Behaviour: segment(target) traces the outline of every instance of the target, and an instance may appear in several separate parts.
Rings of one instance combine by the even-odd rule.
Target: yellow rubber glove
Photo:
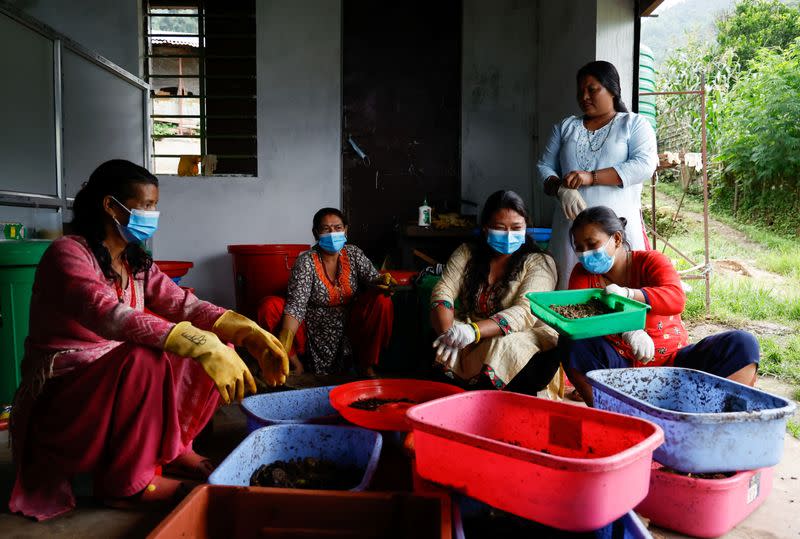
[[[382,292],[387,295],[393,293],[393,287],[398,285],[397,281],[392,277],[390,273],[381,274],[375,282],[375,286]]]
[[[295,335],[295,332],[288,328],[282,328],[279,334],[279,340],[285,351],[287,355],[291,353],[291,349]]]
[[[284,383],[289,373],[289,360],[286,352],[280,341],[253,321],[233,311],[227,311],[214,324],[212,331],[224,341],[230,342],[237,346],[243,346],[254,356],[259,363],[264,381],[273,387]]]
[[[223,401],[227,404],[234,400],[240,400],[244,398],[245,392],[255,393],[257,390],[254,378],[245,364],[235,351],[223,343],[214,333],[202,330],[193,326],[190,322],[185,321],[177,324],[167,337],[164,349],[179,356],[192,358],[198,361],[208,375],[215,383]]]

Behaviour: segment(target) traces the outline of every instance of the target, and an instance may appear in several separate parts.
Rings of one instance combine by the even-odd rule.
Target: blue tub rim
[[[262,398],[276,396],[285,393],[302,391],[327,390],[329,394],[333,388],[338,387],[338,385],[332,385],[328,386],[322,386],[267,393],[262,393],[245,397],[239,404],[240,409],[248,418],[261,423],[269,423],[262,426],[309,424],[310,425],[323,424],[334,421],[341,418],[341,414],[334,409],[334,413],[323,416],[301,419],[268,419],[255,414],[252,410],[248,409],[248,398],[250,403],[254,402],[258,398]]]
[[[586,373],[587,379],[592,388],[609,395],[653,417],[669,421],[673,421],[679,419],[684,422],[703,424],[761,421],[787,418],[795,412],[796,404],[782,397],[709,373],[694,368],[666,367],[634,367],[622,369],[597,369]],[[758,411],[757,413],[745,411],[735,412],[706,412],[698,413],[682,412],[660,407],[622,392],[594,378],[608,371],[635,371],[641,372],[656,370],[682,371],[689,372],[720,380],[727,385],[735,386],[747,393],[756,393],[766,395],[785,404],[781,407]]]
[[[222,469],[224,464],[236,454],[249,438],[254,437],[259,433],[268,429],[281,430],[289,430],[298,429],[338,431],[347,430],[355,432],[363,432],[369,434],[374,441],[361,482],[355,487],[343,492],[358,492],[367,490],[372,480],[379,463],[383,442],[383,438],[380,432],[353,426],[302,424],[294,424],[276,425],[270,425],[255,430],[249,433],[222,461],[212,473],[207,480],[208,484],[221,484],[212,482],[212,478],[218,470]]]

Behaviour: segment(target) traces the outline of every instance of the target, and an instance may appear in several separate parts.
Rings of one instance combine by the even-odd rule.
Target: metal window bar
[[[207,99],[255,100],[257,95],[220,95],[208,96],[206,80],[256,80],[255,76],[222,75],[208,76],[205,65],[206,59],[255,59],[257,55],[205,55],[205,38],[212,37],[216,39],[254,39],[256,34],[213,34],[208,37],[205,33],[205,20],[222,20],[255,19],[255,14],[218,14],[210,15],[206,13],[204,0],[199,0],[193,5],[184,7],[197,9],[197,13],[157,13],[148,8],[144,15],[144,36],[146,49],[145,60],[145,79],[164,78],[195,79],[199,81],[200,95],[168,95],[160,96],[151,91],[151,98],[176,99],[199,99],[199,114],[193,115],[150,114],[151,120],[163,118],[199,118],[199,135],[150,135],[150,145],[157,139],[170,138],[195,138],[200,140],[201,146],[200,152],[201,156],[207,155],[207,139],[256,139],[256,135],[228,135],[210,136],[207,132],[207,119],[255,119],[256,115],[219,115],[207,116]],[[158,54],[152,52],[151,37],[198,37],[198,54]],[[166,34],[150,31],[148,17],[165,17],[196,18],[198,23],[197,33]],[[149,58],[198,59],[199,74],[195,75],[150,73]],[[217,158],[242,159],[257,159],[257,154],[217,154]],[[159,154],[153,151],[150,158],[180,158],[182,155],[168,154]]]
[[[705,287],[705,297],[706,315],[710,316],[710,275],[711,271],[709,237],[709,214],[707,146],[707,123],[706,102],[707,98],[706,83],[706,77],[704,73],[701,77],[701,86],[699,90],[656,92],[642,92],[638,96],[679,95],[694,95],[700,98],[701,132],[701,145],[703,201],[704,249],[704,261],[702,265],[696,264],[687,256],[677,249],[669,241],[658,234],[656,223],[657,216],[656,211],[656,195],[657,173],[651,178],[652,208],[652,224],[650,231],[653,235],[653,246],[655,250],[657,237],[692,266],[700,268],[699,274],[690,274],[682,275],[682,279],[693,280],[703,280]],[[673,223],[677,219],[680,209],[680,205],[673,218]]]

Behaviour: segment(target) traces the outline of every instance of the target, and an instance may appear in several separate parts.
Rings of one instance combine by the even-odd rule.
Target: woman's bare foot
[[[202,481],[206,481],[215,468],[212,462],[208,459],[198,454],[191,449],[189,449],[181,455],[171,462],[163,466],[163,473],[166,475]]]
[[[176,505],[191,492],[194,487],[199,485],[198,482],[173,479],[156,475],[144,489],[132,496],[121,498],[113,498],[104,500],[105,505],[119,509],[140,509],[148,507],[155,508],[170,508]]]

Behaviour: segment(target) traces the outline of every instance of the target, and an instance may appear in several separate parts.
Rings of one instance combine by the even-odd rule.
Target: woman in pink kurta
[[[210,471],[209,462],[192,451],[192,441],[209,420],[220,402],[238,399],[256,387],[251,375],[235,351],[221,341],[246,347],[259,361],[265,379],[273,385],[284,382],[289,362],[278,340],[244,317],[201,300],[179,287],[159,269],[138,243],[153,234],[157,225],[158,180],[143,168],[126,161],[116,160],[101,164],[75,199],[73,225],[78,235],[57,239],[43,256],[38,268],[31,301],[30,331],[22,364],[23,380],[15,398],[10,424],[17,475],[9,505],[11,510],[41,520],[60,515],[76,506],[69,480],[78,473],[93,474],[95,495],[116,505],[174,502],[187,489],[179,480],[155,476],[156,467],[164,465],[164,474],[204,480]]]

